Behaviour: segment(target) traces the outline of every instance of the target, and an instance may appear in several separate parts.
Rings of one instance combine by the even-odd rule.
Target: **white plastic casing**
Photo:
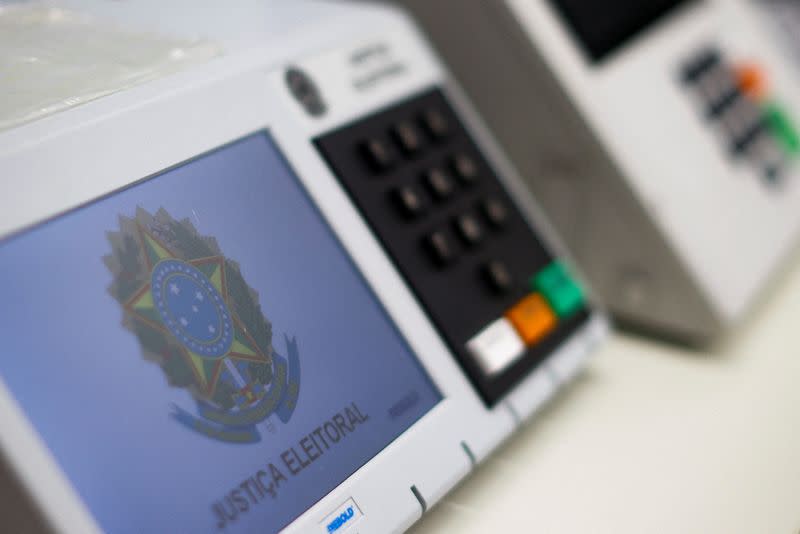
[[[201,28],[206,36],[224,43],[229,54],[200,67],[124,91],[0,134],[0,237],[6,236],[251,133],[266,128],[441,392],[444,399],[418,422],[287,527],[290,532],[325,532],[325,520],[351,500],[359,507],[358,533],[401,531],[420,517],[424,509],[410,488],[414,487],[427,506],[433,505],[558,388],[606,334],[607,324],[602,313],[594,313],[589,322],[495,408],[487,410],[381,247],[312,145],[313,137],[433,86],[441,86],[538,229],[544,226],[525,190],[453,85],[406,17],[385,8],[323,4],[250,2],[234,15],[211,2],[133,3],[75,1],[73,6],[135,26],[179,34]],[[51,526],[61,532],[87,534],[101,529],[0,379],[0,448]],[[360,93],[353,92],[352,77],[365,74],[353,70],[347,60],[355,51],[378,44],[389,48],[391,60],[405,65],[400,75],[390,77]],[[283,81],[284,68],[297,64],[316,80],[330,111],[320,118],[309,117],[290,95]]]
[[[800,174],[796,160],[778,188],[767,187],[758,172],[745,162],[734,160],[708,123],[704,121],[681,79],[681,66],[705,46],[717,46],[730,62],[752,61],[762,66],[769,79],[770,98],[781,103],[796,120],[800,120],[800,82],[749,5],[745,0],[707,0],[690,2],[599,63],[593,64],[549,2],[528,0],[505,0],[506,4],[591,128],[627,181],[634,194],[649,213],[723,322],[729,323],[740,317],[795,240],[800,222]]]

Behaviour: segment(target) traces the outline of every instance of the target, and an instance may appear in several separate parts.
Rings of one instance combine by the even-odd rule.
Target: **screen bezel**
[[[632,27],[601,44],[591,42],[581,29],[579,21],[571,12],[570,8],[564,5],[562,0],[548,0],[549,7],[561,22],[570,36],[576,43],[591,63],[600,64],[614,56],[618,51],[634,43],[654,27],[660,24],[674,12],[684,8],[689,4],[698,2],[701,0],[671,0],[671,3],[646,16],[640,16]]]

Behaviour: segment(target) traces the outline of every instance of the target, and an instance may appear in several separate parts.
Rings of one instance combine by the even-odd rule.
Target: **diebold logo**
[[[262,313],[257,293],[246,283],[238,264],[225,257],[214,238],[199,235],[188,219],[176,221],[162,208],[154,216],[139,207],[134,218],[119,216],[119,230],[107,234],[113,251],[103,259],[114,277],[108,292],[122,305],[124,326],[138,337],[144,358],[160,365],[170,385],[188,390],[194,399],[193,411],[173,405],[172,417],[178,422],[208,437],[233,443],[253,443],[261,440],[260,426],[274,432],[269,416],[275,415],[283,424],[290,420],[298,399],[300,380],[300,365],[296,339],[284,335],[285,357],[273,349],[272,325]]]
[[[329,533],[332,533],[338,530],[354,517],[354,508],[350,506],[326,526]]]

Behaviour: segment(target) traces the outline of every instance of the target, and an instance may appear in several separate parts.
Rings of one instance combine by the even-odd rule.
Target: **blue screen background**
[[[211,506],[269,461],[281,466],[279,454],[353,401],[371,419],[297,475],[289,477],[276,496],[251,507],[225,532],[268,532],[286,525],[381,450],[441,400],[439,394],[265,132],[248,137],[13,238],[0,245],[0,336],[3,341],[0,375],[102,527],[111,533],[176,532],[219,532]],[[276,431],[254,444],[228,444],[192,431],[169,416],[173,404],[189,410],[195,405],[189,392],[168,385],[161,367],[144,359],[136,335],[122,327],[122,306],[107,292],[113,276],[101,259],[112,251],[106,233],[119,230],[119,216],[134,217],[137,206],[153,214],[162,206],[177,221],[189,217],[199,234],[215,237],[223,254],[240,265],[243,278],[258,294],[263,313],[272,324],[274,349],[285,355],[284,334],[297,339],[302,373],[297,409],[287,425],[274,419]],[[419,400],[399,417],[390,417],[388,409],[410,394]]]

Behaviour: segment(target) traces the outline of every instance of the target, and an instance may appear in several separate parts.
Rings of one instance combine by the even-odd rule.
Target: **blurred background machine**
[[[765,20],[771,27],[766,30],[775,35],[780,45],[784,47],[788,60],[800,68],[800,3],[795,0],[753,0],[754,5],[761,11]]]
[[[451,1],[401,0],[417,16],[514,161],[537,198],[565,238],[609,308],[625,323],[692,342],[710,339],[739,320],[794,243],[800,221],[800,174],[797,169],[800,144],[795,122],[800,116],[800,92],[797,73],[777,45],[775,28],[764,24],[759,6],[743,1],[683,0],[624,1],[554,0]]]

